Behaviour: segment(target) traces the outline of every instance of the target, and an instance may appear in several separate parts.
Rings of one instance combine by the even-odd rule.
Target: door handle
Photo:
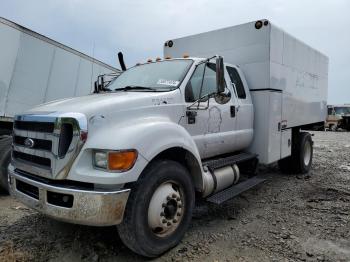
[[[195,124],[196,116],[197,116],[197,112],[195,111],[186,111],[186,115],[188,119],[188,124]]]
[[[236,107],[234,106],[230,106],[230,113],[232,118],[236,116]]]

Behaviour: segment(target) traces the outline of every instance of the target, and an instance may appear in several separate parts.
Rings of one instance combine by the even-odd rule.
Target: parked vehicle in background
[[[0,187],[8,189],[7,176],[7,168],[10,161],[10,154],[12,139],[13,118],[15,115],[25,111],[37,105],[54,100],[85,95],[93,92],[93,84],[98,75],[109,73],[118,74],[119,70],[84,54],[17,24],[6,19],[0,17],[0,37],[1,41],[0,52]]]
[[[258,162],[265,164],[278,162],[282,172],[307,173],[312,166],[313,146],[311,134],[301,131],[304,127],[323,124],[327,113],[328,58],[265,20],[250,23],[167,41],[164,47],[164,59],[158,59],[128,69],[106,86],[101,83],[96,94],[53,102],[33,108],[15,117],[12,161],[9,167],[9,182],[11,194],[26,205],[54,218],[73,223],[100,226],[117,225],[119,234],[125,245],[135,252],[147,257],[156,257],[178,244],[184,235],[191,219],[196,197],[201,197],[213,203],[220,204],[265,180],[257,175]]]
[[[328,115],[325,124],[325,128],[332,131],[341,130],[345,130],[350,131],[350,105],[345,104],[343,105],[328,105]]]

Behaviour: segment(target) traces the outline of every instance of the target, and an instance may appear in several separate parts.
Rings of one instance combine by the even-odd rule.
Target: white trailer
[[[14,115],[40,104],[54,100],[71,97],[86,95],[93,91],[93,85],[98,75],[109,73],[116,73],[121,72],[115,68],[64,45],[3,18],[0,18],[0,37],[1,41],[0,56],[0,120],[11,120]]]
[[[0,38],[1,42],[0,51],[0,159],[1,164],[0,168],[0,186],[8,181],[2,181],[3,175],[6,171],[9,160],[10,145],[11,141],[9,136],[12,132],[13,117],[18,114],[27,110],[37,105],[54,100],[85,95],[92,93],[95,81],[98,75],[107,74],[119,74],[120,70],[106,64],[71,48],[6,19],[0,17]],[[2,163],[7,163],[6,166]]]
[[[225,62],[237,65],[245,77],[252,96],[254,107],[254,141],[247,150],[258,154],[260,163],[267,164],[274,162],[291,154],[291,144],[292,128],[303,128],[310,125],[323,125],[327,115],[328,62],[328,58],[324,55],[272,24],[267,19],[213,31],[171,40],[165,43],[164,50],[164,56],[181,57],[185,54],[196,57],[209,57],[215,55],[222,55]],[[244,100],[242,105],[237,105],[244,108]]]

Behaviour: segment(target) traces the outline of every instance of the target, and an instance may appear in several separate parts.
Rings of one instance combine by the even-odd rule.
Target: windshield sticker
[[[171,80],[159,79],[157,83],[159,85],[175,86],[176,86],[181,82],[179,81]]]

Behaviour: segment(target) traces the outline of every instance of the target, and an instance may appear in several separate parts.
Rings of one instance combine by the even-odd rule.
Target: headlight
[[[95,167],[98,168],[104,169],[110,171],[126,171],[132,168],[136,161],[138,155],[136,150],[111,151],[104,151],[100,150],[102,151],[94,151],[93,156],[93,162]]]
[[[107,169],[108,165],[108,161],[107,160],[108,156],[108,152],[101,151],[97,151],[95,152],[94,153],[94,165],[99,168]]]

